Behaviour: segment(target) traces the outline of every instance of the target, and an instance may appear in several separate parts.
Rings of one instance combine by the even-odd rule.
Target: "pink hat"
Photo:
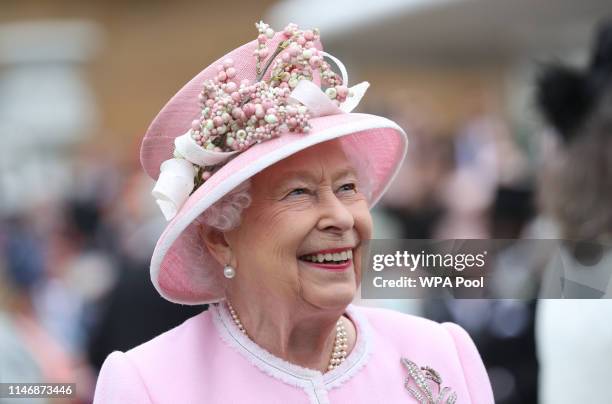
[[[151,261],[150,271],[153,284],[163,297],[173,302],[192,305],[215,302],[224,299],[222,266],[211,256],[200,237],[198,217],[207,209],[241,183],[273,164],[311,146],[337,138],[349,150],[354,151],[368,168],[371,207],[378,201],[398,171],[407,150],[407,139],[403,130],[391,120],[370,114],[350,113],[368,88],[367,82],[348,88],[346,71],[339,61],[322,51],[317,30],[301,31],[292,23],[281,32],[275,34],[265,23],[258,23],[259,38],[237,48],[203,70],[190,81],[163,107],[146,132],[141,147],[141,163],[147,174],[157,181],[153,194],[169,223],[157,242]],[[342,72],[342,78],[333,72],[323,56],[333,59]],[[327,86],[325,93],[320,86],[320,82]]]

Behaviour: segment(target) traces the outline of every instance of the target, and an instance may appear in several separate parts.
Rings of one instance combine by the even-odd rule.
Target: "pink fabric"
[[[113,352],[106,360],[99,375],[94,404],[117,403],[297,403],[416,403],[404,387],[407,372],[400,362],[400,357],[406,357],[421,366],[430,366],[440,373],[443,383],[458,394],[458,403],[490,404],[494,402],[489,380],[477,350],[467,333],[457,325],[448,323],[442,324],[388,310],[355,307],[350,306],[347,313],[357,325],[358,333],[357,345],[339,368],[324,374],[287,363],[258,348],[249,340],[245,341],[222,307],[215,306],[156,338],[125,353]]]

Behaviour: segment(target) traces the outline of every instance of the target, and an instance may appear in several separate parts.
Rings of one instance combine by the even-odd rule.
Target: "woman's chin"
[[[300,292],[302,299],[311,305],[322,309],[331,310],[343,309],[352,302],[357,292],[357,286],[355,268],[353,260],[350,260],[343,265],[331,265],[327,266],[323,264],[308,262],[298,259],[298,276],[300,280]]]
[[[331,286],[322,288],[318,286],[309,292],[303,289],[303,298],[314,306],[324,309],[342,309],[349,305],[354,299],[356,292],[355,285],[339,285],[338,284]]]

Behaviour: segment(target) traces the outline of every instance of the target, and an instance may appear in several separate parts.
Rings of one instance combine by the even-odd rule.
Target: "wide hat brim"
[[[253,146],[230,160],[192,194],[167,226],[158,240],[152,256],[150,270],[151,280],[161,296],[175,303],[193,305],[216,302],[224,298],[224,286],[223,268],[209,253],[200,236],[200,224],[196,219],[208,208],[241,183],[277,162],[312,146],[338,138],[345,151],[360,159],[367,171],[370,194],[369,203],[374,206],[398,172],[407,150],[407,137],[403,130],[391,120],[370,114],[343,113],[310,119],[311,130],[307,133],[289,133]],[[145,135],[141,147],[141,162],[145,170],[152,178],[157,179],[161,162],[173,157],[174,139],[187,131],[192,120],[199,116],[198,94],[201,90],[202,82],[215,74],[215,65],[227,57],[237,60],[241,57],[251,57],[256,45],[255,41],[241,47],[222,58],[199,74],[178,92],[160,112]]]

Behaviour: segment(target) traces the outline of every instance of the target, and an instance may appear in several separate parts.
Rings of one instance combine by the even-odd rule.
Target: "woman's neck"
[[[352,349],[356,340],[356,330],[351,321],[346,317],[342,317],[344,310],[321,310],[297,304],[289,307],[276,304],[267,309],[263,304],[253,305],[248,304],[240,299],[231,299],[231,304],[248,337],[258,345],[274,355],[296,365],[325,372],[328,370],[336,336],[336,326],[340,317],[346,330],[348,342],[347,355]]]

